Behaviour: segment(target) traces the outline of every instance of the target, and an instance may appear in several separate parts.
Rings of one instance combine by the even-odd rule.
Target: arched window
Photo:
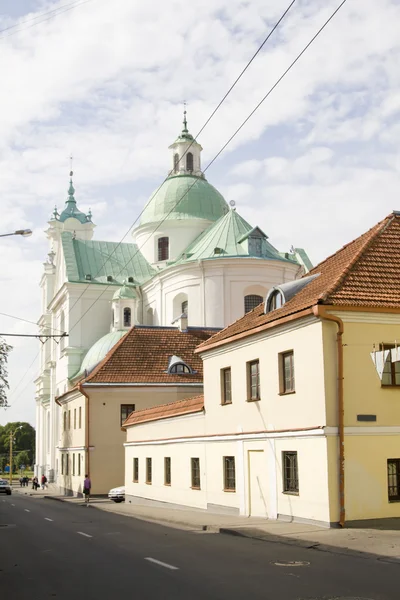
[[[245,314],[249,312],[259,305],[263,301],[263,297],[260,296],[255,294],[251,294],[244,297],[244,308]]]
[[[174,154],[174,172],[177,173],[179,172],[179,154],[175,153],[177,154]]]
[[[190,151],[186,156],[186,167],[187,171],[193,171],[193,155]]]
[[[167,237],[162,237],[158,239],[158,261],[163,261],[168,260],[169,256],[169,238]]]
[[[268,302],[268,312],[270,312],[274,310],[282,307],[284,303],[283,299],[282,294],[279,290],[275,290],[271,295]]]
[[[176,374],[191,373],[191,370],[186,364],[182,363],[178,363],[170,367],[169,372],[169,373],[174,374]]]
[[[124,326],[126,327],[130,327],[131,325],[131,310],[128,306],[127,308],[124,308],[124,313],[123,311],[124,317]]]
[[[185,300],[181,305],[182,315],[183,313],[187,316],[185,317],[188,317],[188,300]]]

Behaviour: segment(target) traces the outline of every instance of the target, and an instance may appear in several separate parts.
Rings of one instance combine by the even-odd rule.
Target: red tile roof
[[[204,328],[189,328],[187,332],[180,332],[178,328],[170,327],[154,327],[134,326],[110,351],[99,365],[80,383],[108,383],[112,384],[125,383],[175,383],[179,384],[194,383],[203,383],[203,363],[199,356],[194,353],[195,348],[202,342],[208,339],[217,330]],[[180,357],[194,372],[190,374],[171,374],[167,373],[169,358],[174,355]]]
[[[177,401],[167,404],[156,406],[131,413],[123,424],[123,428],[142,423],[184,415],[204,411],[204,396],[200,395],[195,397]]]
[[[255,329],[310,308],[318,304],[338,306],[400,309],[400,213],[394,212],[365,233],[326,259],[313,269],[307,275],[320,274],[300,291],[281,308],[265,315],[263,303],[200,345],[197,351],[202,351],[215,344],[222,344],[238,335],[251,335]]]

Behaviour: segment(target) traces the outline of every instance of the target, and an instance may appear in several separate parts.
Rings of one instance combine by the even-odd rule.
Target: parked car
[[[107,497],[117,503],[119,503],[125,501],[125,487],[123,486],[119,486],[121,487],[114,488],[110,490]]]
[[[11,495],[12,491],[8,481],[4,479],[0,479],[0,493],[6,493],[7,495]]]

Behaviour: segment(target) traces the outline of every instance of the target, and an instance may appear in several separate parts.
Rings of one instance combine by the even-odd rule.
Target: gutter
[[[337,347],[337,358],[338,372],[337,376],[338,384],[337,392],[338,398],[338,420],[339,442],[339,491],[340,513],[339,523],[341,527],[345,527],[345,459],[344,436],[344,412],[343,359],[343,345],[342,338],[344,331],[343,321],[338,317],[327,313],[327,308],[320,305],[315,305],[313,311],[315,316],[336,323],[338,327],[336,339]]]
[[[90,479],[90,464],[89,441],[89,423],[90,425],[89,416],[89,395],[84,391],[81,383],[77,385],[81,394],[86,398],[85,405],[86,410],[85,415],[86,425],[85,440],[86,464],[86,472]]]

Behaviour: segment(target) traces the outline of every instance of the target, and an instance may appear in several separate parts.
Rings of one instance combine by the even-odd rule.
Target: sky
[[[0,97],[0,170],[1,217],[0,234],[27,227],[33,230],[32,238],[9,237],[0,240],[0,333],[36,334],[41,310],[39,283],[49,248],[44,230],[55,205],[61,210],[67,196],[70,153],[73,157],[75,196],[81,210],[92,209],[96,239],[119,241],[171,167],[168,146],[180,132],[183,101],[187,102],[189,130],[195,136],[290,2],[286,0],[146,0],[77,0],[73,1],[3,0],[0,9],[0,68],[3,92]],[[229,200],[235,200],[238,213],[268,234],[270,242],[282,252],[293,246],[305,248],[314,265],[400,207],[399,192],[400,36],[400,0],[348,0],[333,20],[206,172],[207,179]],[[341,0],[296,0],[291,10],[197,140],[203,145],[204,169],[325,21]],[[0,410],[0,424],[21,419],[35,424],[34,380],[38,373],[38,341],[32,338],[6,338],[14,346],[9,358],[10,408]]]

